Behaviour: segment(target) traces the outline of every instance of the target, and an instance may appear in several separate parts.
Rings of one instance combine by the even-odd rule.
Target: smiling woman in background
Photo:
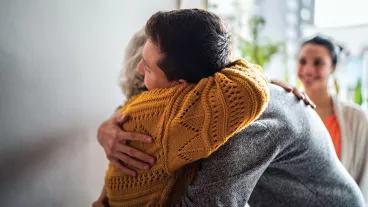
[[[317,106],[316,111],[322,120],[329,132],[333,142],[337,155],[346,169],[358,184],[363,194],[367,205],[368,195],[368,115],[356,105],[343,102],[336,97],[333,97],[328,93],[327,82],[329,75],[335,71],[338,60],[334,44],[327,39],[317,36],[304,42],[301,47],[298,59],[298,77],[303,82],[306,93]]]

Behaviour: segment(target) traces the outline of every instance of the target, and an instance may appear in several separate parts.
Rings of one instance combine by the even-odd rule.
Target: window
[[[315,14],[314,18],[315,26],[319,28],[332,27],[357,26],[356,25],[368,24],[368,0],[348,0],[350,1],[344,0],[315,0]]]

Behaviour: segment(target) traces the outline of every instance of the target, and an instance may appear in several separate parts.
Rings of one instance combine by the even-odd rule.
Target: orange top
[[[341,150],[341,137],[340,130],[339,126],[338,121],[335,114],[332,114],[332,115],[324,119],[323,122],[327,129],[332,139],[335,149],[336,153],[340,160]]]

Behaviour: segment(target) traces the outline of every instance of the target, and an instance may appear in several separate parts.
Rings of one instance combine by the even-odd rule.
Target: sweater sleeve
[[[121,113],[131,114],[131,119],[122,125],[125,131],[133,131],[145,134],[154,138],[154,145],[131,142],[130,145],[156,157],[158,161],[154,167],[161,168],[170,174],[187,164],[207,157],[221,146],[233,135],[258,118],[267,105],[269,96],[268,84],[260,69],[243,60],[237,60],[228,68],[222,70],[213,76],[202,79],[198,84],[186,84],[167,89],[155,89],[134,97],[121,109]]]
[[[164,148],[165,167],[167,172],[172,172],[191,162],[207,157],[221,146],[233,135],[245,127],[258,118],[265,108],[268,102],[268,84],[259,69],[243,60],[236,60],[231,67],[225,69],[211,77],[203,80],[192,89],[185,93],[177,94],[172,104],[164,130],[162,144]]]
[[[359,121],[358,125],[355,129],[356,131],[356,135],[355,152],[357,156],[356,158],[355,156],[356,166],[356,170],[357,174],[356,181],[364,197],[366,206],[368,206],[368,116],[367,112],[360,110],[358,115],[359,117]]]

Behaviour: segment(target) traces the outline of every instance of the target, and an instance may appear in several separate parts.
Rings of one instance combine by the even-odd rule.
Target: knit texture
[[[194,177],[196,168],[193,162],[207,157],[221,146],[233,135],[238,132],[260,116],[268,103],[268,84],[257,67],[243,60],[236,60],[230,67],[222,70],[213,76],[203,79],[197,84],[181,84],[174,87],[150,90],[132,98],[121,109],[120,113],[129,114],[130,118],[123,126],[124,131],[132,131],[146,134],[152,137],[154,141],[150,144],[132,141],[129,145],[156,157],[157,161],[150,171],[143,171],[136,169],[138,173],[137,177],[122,174],[110,164],[105,177],[105,186],[110,207],[133,206],[168,206],[176,203]]]
[[[343,167],[335,154],[331,140],[320,118],[314,110],[307,106],[293,94],[278,86],[270,84],[270,100],[266,109],[259,118],[231,138],[220,148],[209,157],[198,161],[200,166],[196,173],[194,181],[189,186],[182,203],[181,207],[244,207],[248,200],[249,207],[364,207],[364,201],[358,187]]]

